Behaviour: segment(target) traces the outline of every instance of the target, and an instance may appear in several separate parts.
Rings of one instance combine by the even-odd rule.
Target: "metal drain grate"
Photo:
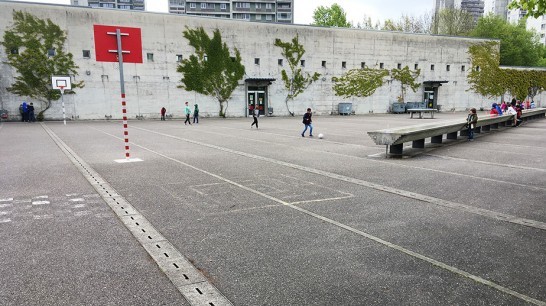
[[[206,278],[142,215],[127,201],[120,195],[96,172],[88,165],[50,129],[43,122],[41,125],[59,147],[73,163],[129,230],[145,249],[163,272],[177,288],[188,302],[192,305],[203,305],[216,306],[233,305],[215,286],[208,282]]]

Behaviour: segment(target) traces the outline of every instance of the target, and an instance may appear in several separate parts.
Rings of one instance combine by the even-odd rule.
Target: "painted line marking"
[[[100,193],[103,199],[127,228],[151,256],[159,267],[188,302],[192,305],[202,305],[233,306],[233,304],[190,263],[157,229],[126,200],[121,196],[91,167],[80,157],[49,128],[45,124],[41,123],[41,125],[60,149],[76,167],[89,182],[96,191]],[[172,261],[167,261],[159,255],[150,250],[150,243],[166,243],[171,246],[170,257]],[[93,184],[91,178],[86,173],[100,179],[104,183],[100,186]],[[190,284],[192,288],[206,294],[195,295],[188,291]],[[178,263],[178,269],[173,268],[172,263]]]
[[[11,213],[11,211],[0,211],[0,215],[7,215]]]
[[[354,198],[354,195],[348,195],[350,196],[337,197],[320,199],[312,200],[300,201],[287,203],[290,205],[295,205],[309,203],[313,203],[329,201],[333,201],[351,198]]]
[[[454,160],[469,162],[477,163],[479,164],[492,165],[507,168],[519,169],[524,170],[531,171],[546,172],[546,169],[537,168],[529,167],[514,165],[506,164],[502,164],[491,162],[468,159],[453,157],[430,154],[426,153],[428,154],[423,154],[429,156],[443,159]]]
[[[9,219],[0,219],[0,223],[8,223],[12,221],[12,220],[8,218]]]
[[[44,195],[40,196],[34,197],[34,199],[46,199],[50,198],[46,195]]]
[[[8,207],[12,207],[14,205],[12,204],[0,204],[0,208]]]
[[[82,202],[86,200],[82,198],[72,198],[74,199],[70,199],[69,201],[74,202]]]
[[[45,205],[50,204],[50,201],[34,201],[33,200],[32,205]]]
[[[546,230],[546,223],[542,222],[493,211],[464,204],[454,202],[403,190],[350,177],[330,172],[278,160],[271,158],[265,157],[214,145],[204,143],[142,128],[134,127],[136,129],[178,140],[234,154],[283,166],[294,169],[303,171],[346,182],[397,195],[448,208],[478,215],[515,224],[522,225],[539,229]],[[113,137],[118,137],[116,136],[92,127],[91,128]]]
[[[498,284],[449,265],[410,250],[372,235],[323,216],[317,214],[297,206],[293,205],[274,197],[245,186],[221,176],[196,167],[173,158],[140,145],[133,143],[133,145],[157,155],[185,166],[192,169],[203,173],[232,185],[253,193],[278,203],[282,205],[296,210],[305,214],[343,229],[376,242],[390,248],[394,249],[410,256],[421,260],[458,275],[472,280],[476,282],[490,287],[499,291],[513,296],[529,303],[542,306],[546,306],[546,302],[541,301],[520,293],[511,289],[502,286]],[[97,129],[91,128],[115,138],[119,137]]]
[[[5,199],[0,199],[0,202],[8,202],[13,201],[13,198],[3,198]]]
[[[53,217],[53,215],[49,215],[47,214],[45,215],[33,215],[33,219],[37,220],[46,219],[52,219]]]

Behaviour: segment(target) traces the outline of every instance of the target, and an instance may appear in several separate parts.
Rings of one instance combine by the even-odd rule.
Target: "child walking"
[[[184,123],[185,123],[185,125],[189,123],[191,125],[190,117],[191,113],[191,108],[190,110],[189,103],[187,102],[185,102],[185,111],[186,119]]]
[[[252,114],[253,116],[253,123],[251,124],[251,128],[255,125],[256,125],[256,129],[258,129],[258,123],[259,111],[258,107],[255,107],[253,110]]]
[[[198,104],[195,104],[194,106],[193,119],[193,123],[197,123],[198,125],[199,121],[199,111]]]

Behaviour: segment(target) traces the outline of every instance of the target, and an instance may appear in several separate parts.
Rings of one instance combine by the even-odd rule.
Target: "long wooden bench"
[[[401,155],[403,152],[403,144],[412,141],[412,148],[425,148],[425,139],[431,138],[431,143],[437,144],[442,143],[444,133],[447,139],[457,139],[459,132],[461,136],[467,136],[466,120],[452,120],[426,124],[367,132],[377,145],[386,145],[391,155]],[[488,131],[501,127],[514,125],[514,115],[504,115],[502,116],[480,116],[475,128],[473,132],[478,133],[482,131]],[[546,108],[540,108],[538,109],[524,110],[521,117],[524,121],[546,117]]]

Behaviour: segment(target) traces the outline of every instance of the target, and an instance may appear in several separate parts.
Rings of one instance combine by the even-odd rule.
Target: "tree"
[[[546,0],[514,0],[509,4],[509,9],[520,9],[526,11],[526,15],[531,16],[535,18],[538,18],[546,14]]]
[[[397,20],[386,19],[380,30],[395,31],[409,33],[429,33],[430,29],[426,27],[430,24],[427,21],[428,15],[425,15],[418,17],[402,14],[400,18]]]
[[[58,101],[61,97],[60,91],[51,89],[51,77],[55,75],[77,75],[78,66],[74,63],[72,54],[63,50],[66,39],[66,33],[57,25],[49,19],[43,20],[25,12],[13,11],[13,24],[4,34],[2,44],[7,55],[7,63],[14,68],[18,74],[15,78],[15,82],[6,89],[12,93],[38,100],[42,105],[42,110],[38,113],[37,120],[43,120],[44,114],[51,106],[52,101]],[[83,88],[83,81],[72,83],[72,89]],[[73,89],[66,94],[74,94]]]
[[[222,38],[219,29],[214,30],[212,40],[202,27],[195,29],[186,28],[183,32],[184,37],[188,40],[190,45],[195,49],[195,54],[190,55],[189,58],[185,59],[178,65],[177,69],[183,76],[181,80],[182,84],[178,88],[183,88],[188,91],[192,91],[215,98],[220,104],[219,115],[225,118],[229,99],[243,77],[245,73],[245,67],[241,63],[241,58],[239,50],[234,48],[235,55],[231,56],[230,51],[226,44],[222,42]]]
[[[281,54],[287,60],[289,69],[288,73],[284,68],[281,72],[285,88],[288,92],[285,100],[285,104],[290,115],[294,116],[294,113],[290,109],[288,105],[288,101],[292,100],[302,93],[315,81],[320,77],[320,74],[315,72],[314,74],[304,73],[302,70],[301,60],[305,52],[304,46],[300,44],[298,34],[292,40],[292,42],[284,42],[279,39],[276,39],[274,45],[282,49]]]
[[[385,77],[389,76],[389,71],[385,69],[378,69],[365,67],[361,69],[352,69],[348,71],[341,77],[333,77],[332,80],[334,82],[333,89],[336,95],[346,98],[354,97],[366,97],[370,96],[379,88],[383,86]]]
[[[479,19],[477,25],[470,34],[473,37],[500,39],[500,64],[512,66],[534,66],[538,65],[543,50],[537,38],[536,33],[526,30],[525,22],[523,21],[518,24],[513,24],[497,16],[489,15]]]
[[[315,9],[313,15],[313,21],[312,25],[334,27],[344,27],[348,28],[352,27],[352,23],[347,21],[346,13],[342,7],[335,2],[331,7],[324,6],[320,6]]]
[[[401,95],[398,102],[404,102],[406,92],[408,87],[414,92],[422,85],[416,82],[417,77],[420,75],[420,69],[415,70],[411,71],[408,66],[404,66],[406,67],[399,69],[395,69],[397,68],[391,70],[391,75],[393,79],[399,81],[401,85]]]
[[[432,28],[432,33],[435,34],[458,36],[466,35],[468,33],[474,28],[475,24],[474,20],[472,15],[465,10],[457,8],[447,8],[439,11],[434,17]]]

